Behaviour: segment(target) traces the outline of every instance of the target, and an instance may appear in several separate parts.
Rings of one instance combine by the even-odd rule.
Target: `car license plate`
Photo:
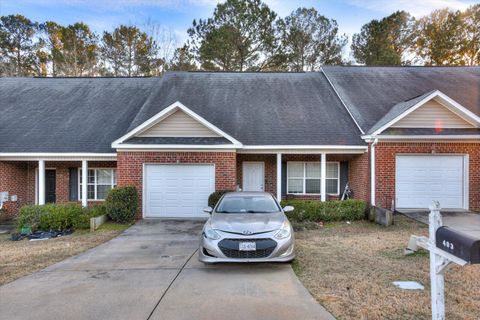
[[[256,251],[256,243],[254,242],[239,242],[239,251]]]

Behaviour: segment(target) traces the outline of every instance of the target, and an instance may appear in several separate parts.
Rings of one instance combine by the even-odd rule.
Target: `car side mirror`
[[[213,208],[209,206],[205,208],[202,210],[206,213],[211,214],[213,212]]]
[[[284,212],[290,212],[294,210],[294,207],[292,206],[285,206],[283,209]]]

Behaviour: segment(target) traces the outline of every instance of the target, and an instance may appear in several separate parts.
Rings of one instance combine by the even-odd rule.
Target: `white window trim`
[[[114,181],[116,180],[116,168],[112,167],[89,167],[88,170],[94,170],[95,183],[91,184],[92,183],[87,183],[87,189],[89,184],[94,186],[94,199],[88,198],[88,191],[87,194],[87,201],[104,201],[107,199],[97,199],[97,170],[103,170],[107,169],[112,170],[115,172],[111,179],[111,184],[112,188],[118,184],[114,184]],[[81,178],[81,173],[82,167],[78,168],[78,201],[81,201]],[[87,174],[87,180],[88,178],[88,172]],[[104,185],[106,184],[102,184],[100,185]],[[115,175],[115,179],[114,178]]]
[[[322,194],[320,193],[306,193],[306,182],[305,184],[306,179],[307,179],[305,175],[306,173],[305,167],[307,163],[318,163],[320,167],[321,163],[322,162],[316,161],[287,161],[286,180],[286,194],[288,195],[313,196],[319,196]],[[302,163],[303,165],[303,192],[301,193],[294,193],[288,192],[289,188],[289,186],[288,165],[291,163]],[[340,194],[340,162],[338,161],[327,161],[327,164],[335,163],[337,166],[338,178],[336,178],[337,182],[337,187],[338,193],[326,193],[327,195],[334,196],[339,196]],[[294,177],[290,179],[300,179],[300,177]],[[333,180],[333,178],[324,178],[327,180]],[[321,175],[320,178],[321,180]]]

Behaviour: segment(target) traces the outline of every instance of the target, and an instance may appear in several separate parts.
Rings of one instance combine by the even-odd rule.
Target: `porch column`
[[[282,184],[281,186],[282,180],[282,155],[281,153],[277,153],[277,184],[276,196],[278,201],[280,202],[282,197]]]
[[[82,160],[82,188],[81,192],[82,196],[82,205],[83,207],[87,207],[88,203],[87,194],[88,181],[87,183],[88,175],[88,164],[87,160]]]
[[[327,154],[323,153],[321,155],[321,200],[322,202],[326,201],[326,155]]]
[[[38,165],[38,204],[40,205],[44,205],[45,203],[45,160],[39,160]]]

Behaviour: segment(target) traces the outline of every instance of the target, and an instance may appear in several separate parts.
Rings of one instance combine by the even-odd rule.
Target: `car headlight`
[[[203,234],[206,238],[213,240],[217,240],[221,238],[220,234],[219,234],[213,229],[208,226],[207,226],[204,231]]]
[[[274,237],[278,239],[284,239],[290,236],[291,232],[291,228],[288,222],[284,222],[282,226],[279,230],[275,235]]]

